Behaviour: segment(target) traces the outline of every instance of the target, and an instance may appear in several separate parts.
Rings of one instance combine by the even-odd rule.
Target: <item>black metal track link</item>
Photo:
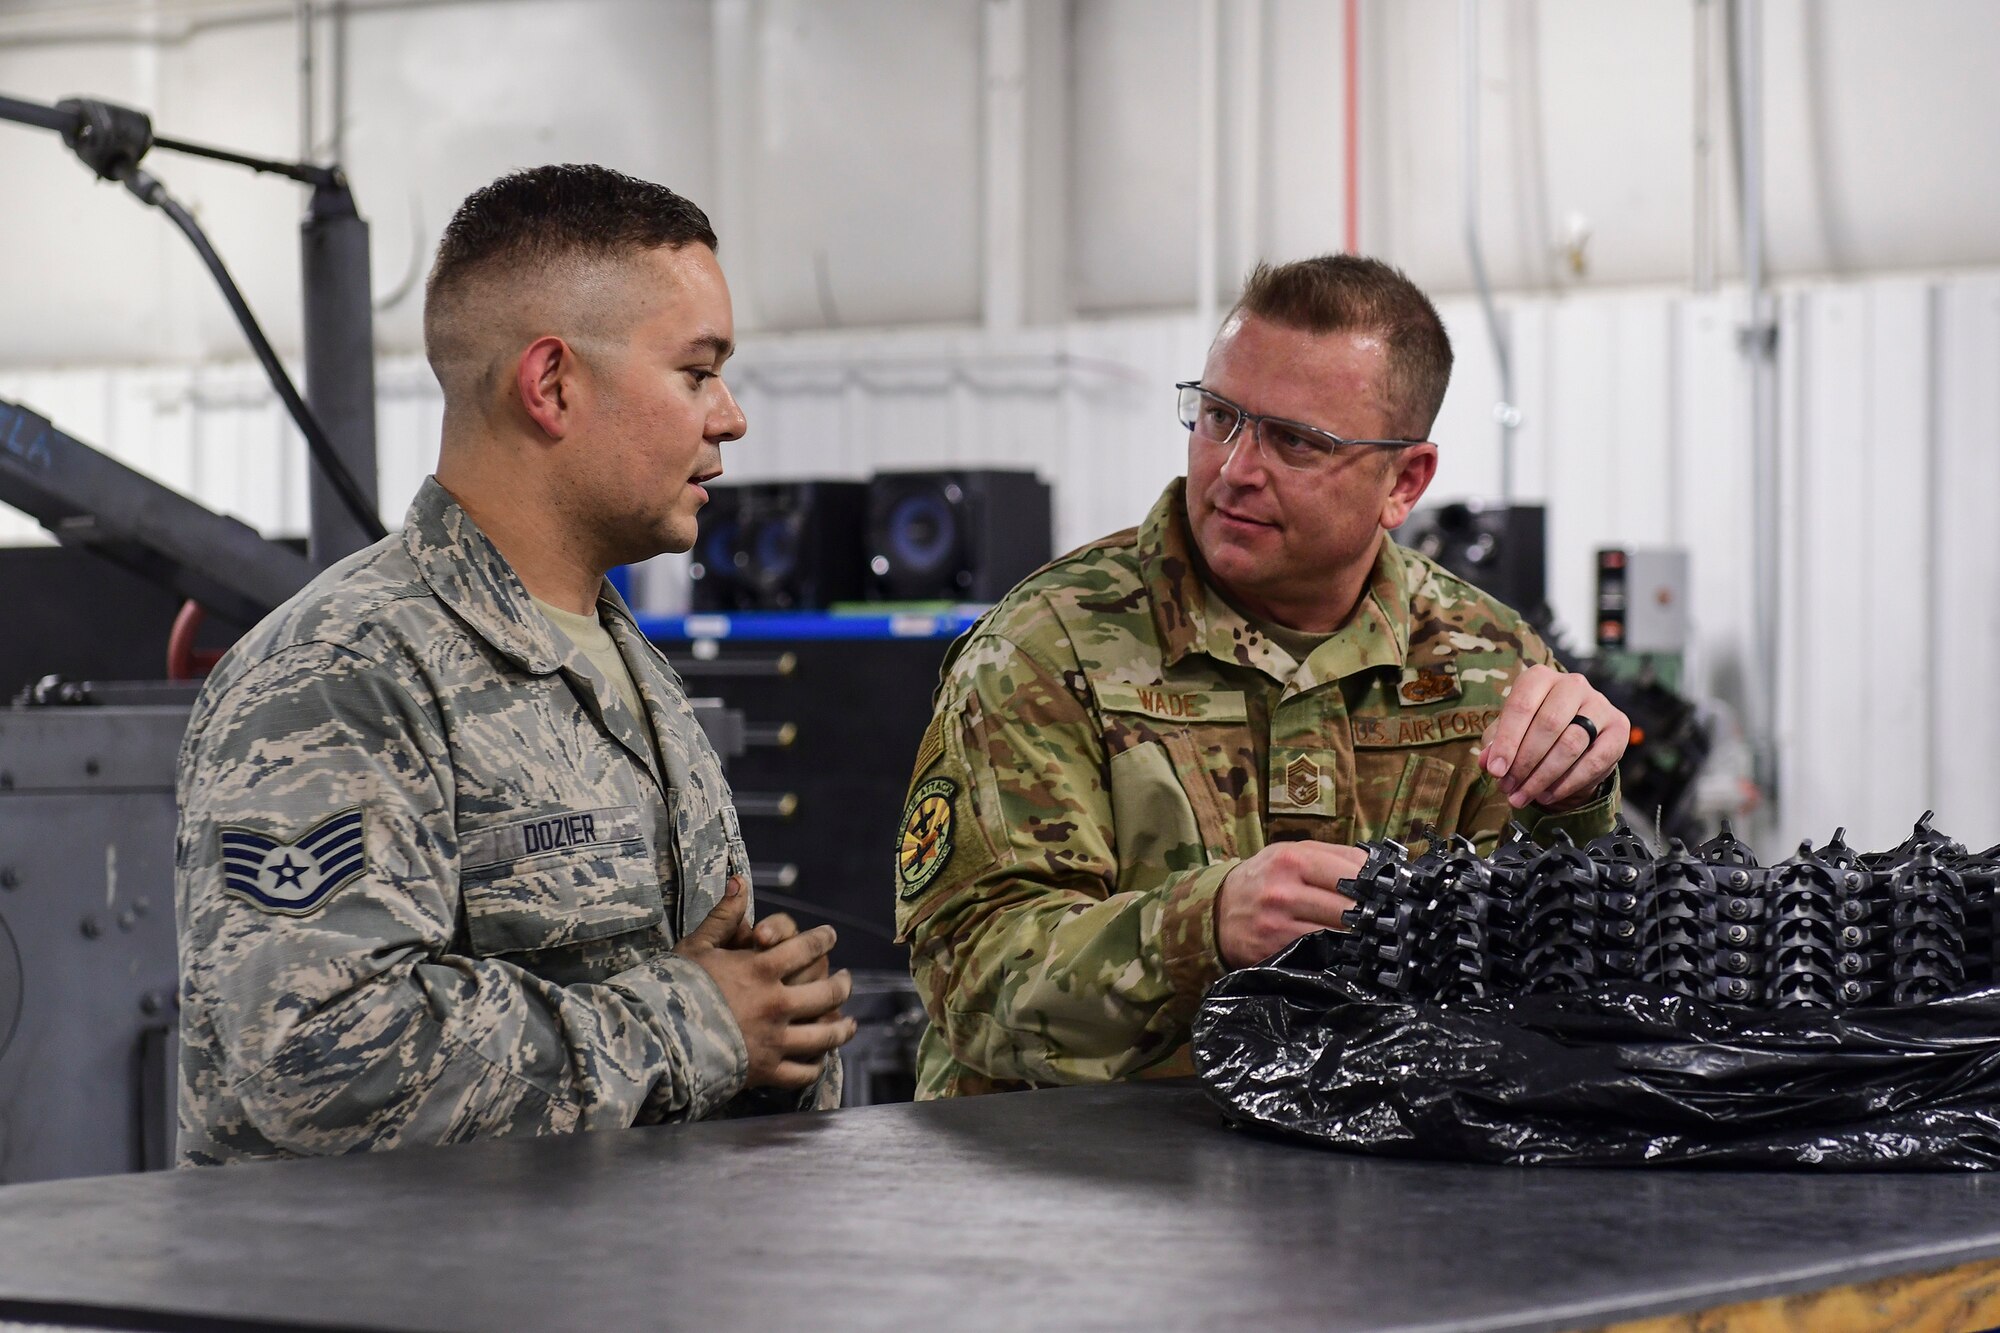
[[[1807,841],[1790,858],[1766,867],[1727,824],[1692,851],[1678,840],[1655,850],[1624,823],[1581,848],[1561,833],[1544,848],[1514,825],[1485,856],[1464,838],[1418,829],[1421,856],[1391,839],[1364,845],[1365,864],[1342,888],[1357,904],[1346,915],[1333,970],[1351,981],[1406,999],[1439,1003],[1540,992],[1574,993],[1602,983],[1639,981],[1710,1001],[1759,1008],[1907,1007],[1992,984],[1996,978],[1995,892],[2000,890],[2000,846],[1976,853],[1933,827],[1928,811],[1903,843],[1887,852],[1857,853],[1839,830],[1818,850]]]

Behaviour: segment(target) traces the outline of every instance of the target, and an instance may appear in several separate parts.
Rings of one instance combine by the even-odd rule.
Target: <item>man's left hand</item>
[[[1497,779],[1511,806],[1517,809],[1533,803],[1548,811],[1561,811],[1589,803],[1627,748],[1630,732],[1629,719],[1580,674],[1560,672],[1546,665],[1533,665],[1516,678],[1500,716],[1485,730],[1479,759],[1485,771]],[[1581,716],[1596,729],[1594,741],[1586,727],[1573,721]]]
[[[784,913],[777,913],[759,921],[750,933],[750,943],[760,950],[768,950],[798,934],[800,929],[792,917]],[[786,977],[785,983],[795,985],[821,980],[829,974],[828,956],[823,955],[805,968]]]

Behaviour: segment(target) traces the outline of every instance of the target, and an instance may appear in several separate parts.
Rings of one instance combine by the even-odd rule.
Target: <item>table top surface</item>
[[[1944,1269],[2000,1255],[2000,1178],[1978,1174],[1799,1174],[1680,1169],[1502,1168],[1375,1159],[1291,1144],[1228,1128],[1197,1086],[1169,1084],[1074,1089],[308,1161],[22,1185],[0,1189],[0,1319],[119,1312],[116,1326],[456,1329],[887,1327],[1204,1327],[1511,1330],[1571,1328]]]

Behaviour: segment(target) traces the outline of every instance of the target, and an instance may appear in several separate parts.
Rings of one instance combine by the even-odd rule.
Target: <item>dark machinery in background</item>
[[[860,553],[867,516],[868,485],[850,481],[792,481],[711,487],[700,517],[700,535],[690,567],[692,609],[710,611],[818,609],[861,598],[864,571]]]
[[[0,401],[0,500],[36,518],[67,549],[8,552],[0,560],[0,596],[10,636],[0,651],[8,708],[0,711],[0,1183],[163,1166],[172,1149],[177,1049],[173,871],[176,757],[196,687],[203,610],[211,647],[222,645],[287,599],[320,568],[384,534],[375,510],[374,385],[367,230],[339,168],[268,161],[155,136],[145,114],[94,100],[70,99],[51,107],[0,96],[0,118],[55,131],[92,171],[166,213],[199,253],[313,455],[312,526],[306,554],[209,510],[105,456],[26,407]],[[301,230],[306,393],[296,390],[215,251],[192,217],[138,162],[154,146],[217,159],[309,184],[313,194]],[[185,681],[157,681],[170,658]]]
[[[867,482],[812,480],[711,487],[690,569],[692,610],[701,611],[815,610],[852,602],[992,603],[1051,557],[1053,524],[1051,489],[1030,471],[997,469],[880,472]]]
[[[758,911],[788,911],[804,925],[831,924],[840,933],[834,962],[853,970],[857,987],[846,1011],[862,1028],[847,1050],[847,1105],[905,1099],[913,1092],[914,1044],[922,1023],[904,947],[894,941],[893,847],[914,757],[928,722],[940,661],[953,635],[970,622],[966,616],[751,615],[646,618],[641,622],[696,695],[713,696],[743,717],[742,750],[726,770],[750,855]]]
[[[1582,671],[1632,722],[1631,743],[1619,766],[1624,807],[1656,825],[1660,835],[1696,840],[1689,813],[1694,784],[1713,744],[1709,726],[1691,700],[1681,693],[1681,667],[1689,633],[1686,608],[1687,562],[1684,552],[1611,549],[1598,553],[1596,655],[1583,656],[1568,642],[1547,598],[1545,513],[1541,506],[1453,503],[1415,512],[1394,535],[1401,544],[1431,557],[1453,573],[1518,611],[1539,632],[1565,668]]]
[[[972,620],[962,610],[915,611],[909,605],[995,600],[1051,556],[1051,489],[1028,472],[962,471],[880,474],[867,484],[822,481],[712,488],[697,541],[693,612],[685,617],[646,618],[643,625],[696,692],[716,695],[744,715],[744,751],[728,770],[761,908],[789,911],[807,925],[830,923],[841,933],[836,958],[856,972],[856,992],[847,1009],[863,1026],[847,1051],[849,1104],[904,1098],[913,1090],[913,1049],[923,1019],[909,980],[907,953],[893,938],[892,845],[945,648]],[[865,589],[876,605],[851,601]]]
[[[994,602],[1052,556],[1052,509],[1050,488],[1030,471],[969,469],[879,473],[870,484],[867,542],[868,596],[877,601]]]

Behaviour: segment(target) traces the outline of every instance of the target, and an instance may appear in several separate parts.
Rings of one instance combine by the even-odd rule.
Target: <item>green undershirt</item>
[[[531,595],[531,600],[550,622],[570,640],[612,688],[618,699],[630,713],[630,719],[643,734],[650,735],[645,713],[629,668],[610,633],[597,616],[573,614]]]

